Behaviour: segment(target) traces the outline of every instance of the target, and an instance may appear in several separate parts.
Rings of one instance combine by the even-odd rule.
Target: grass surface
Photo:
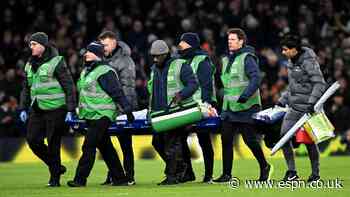
[[[163,179],[163,170],[164,166],[162,162],[157,160],[140,160],[136,161],[136,185],[127,187],[100,186],[100,183],[104,181],[106,170],[105,164],[101,161],[96,161],[94,168],[89,177],[87,187],[83,188],[69,188],[65,183],[73,178],[77,162],[64,163],[68,169],[67,173],[61,178],[61,188],[49,188],[45,186],[48,180],[48,174],[47,169],[42,163],[0,163],[0,197],[34,196],[38,197],[69,196],[85,197],[100,196],[135,196],[139,197],[143,196],[152,197],[178,196],[187,197],[199,196],[203,197],[208,196],[241,196],[245,197],[254,196],[281,196],[285,197],[289,196],[298,197],[307,196],[309,197],[330,196],[334,197],[339,196],[343,197],[350,195],[350,157],[327,157],[321,159],[321,178],[326,181],[331,180],[338,179],[342,180],[343,189],[329,188],[298,188],[292,191],[291,187],[287,188],[270,188],[250,189],[245,186],[245,180],[256,179],[259,173],[258,165],[255,160],[238,160],[234,161],[233,175],[239,179],[241,184],[238,189],[233,189],[227,184],[214,184],[210,185],[200,183],[203,175],[203,163],[193,162],[197,178],[195,182],[187,183],[174,186],[158,186],[155,184]],[[310,165],[307,157],[302,157],[297,159],[297,167],[300,178],[304,181],[310,174]],[[285,172],[285,167],[284,160],[280,159],[270,159],[269,162],[274,165],[274,172],[271,180],[280,180],[283,176]],[[221,161],[215,161],[215,166],[214,175],[219,177],[221,170]]]

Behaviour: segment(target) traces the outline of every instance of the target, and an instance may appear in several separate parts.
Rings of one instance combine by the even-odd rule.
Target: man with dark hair
[[[226,33],[227,35],[234,34],[236,35],[238,39],[242,41],[242,44],[243,46],[246,45],[247,39],[246,33],[241,29],[239,28],[231,28],[229,29],[228,29]]]
[[[193,96],[194,100],[205,102],[216,106],[216,101],[214,88],[214,79],[215,67],[211,61],[207,53],[200,49],[200,40],[198,34],[189,32],[182,34],[180,41],[178,45],[179,51],[181,58],[186,60],[188,64],[192,67],[194,73],[196,74],[200,87],[197,91]],[[204,130],[196,132],[197,137],[203,153],[205,168],[205,174],[203,180],[204,183],[212,183],[213,167],[214,154],[212,146],[210,133]],[[196,180],[194,175],[191,163],[191,154],[189,148],[187,144],[187,135],[185,135],[183,144],[184,152],[184,158],[186,162],[186,172],[184,177],[180,181],[184,182]]]
[[[122,41],[118,41],[115,33],[111,31],[106,31],[101,33],[98,37],[100,41],[104,46],[104,53],[105,59],[112,68],[114,68],[117,73],[124,92],[130,104],[132,104],[133,109],[137,109],[137,100],[135,88],[136,72],[135,68],[135,64],[131,57],[131,51],[128,45]],[[134,172],[134,156],[132,144],[132,136],[129,132],[125,132],[117,135],[123,154],[123,165],[128,179],[129,185],[135,185]],[[110,173],[108,173],[106,180],[103,185],[111,183]]]
[[[213,182],[226,182],[230,181],[232,168],[233,156],[233,141],[235,133],[240,132],[242,135],[244,141],[252,152],[259,164],[260,168],[260,174],[259,181],[265,181],[270,178],[272,171],[272,166],[268,164],[257,138],[256,129],[252,115],[260,110],[261,102],[259,87],[261,79],[258,63],[258,59],[253,48],[246,45],[246,37],[243,30],[234,28],[228,30],[228,44],[229,54],[221,59],[223,67],[221,75],[221,79],[224,87],[224,95],[222,112],[221,116],[223,121],[223,129],[221,134],[222,146],[223,172],[221,176]]]
[[[57,49],[50,45],[47,34],[43,32],[37,32],[32,34],[29,40],[29,46],[31,50],[31,56],[25,66],[25,77],[21,94],[20,111],[21,109],[20,118],[24,123],[28,118],[27,112],[29,111],[29,118],[27,128],[27,139],[29,146],[36,155],[49,167],[50,177],[48,186],[52,187],[56,187],[60,186],[60,176],[65,173],[66,169],[61,163],[60,151],[61,139],[65,119],[71,119],[76,107],[75,86],[71,74],[68,69],[63,56],[59,56]],[[43,139],[46,135],[48,143],[46,146]]]
[[[169,48],[164,40],[157,40],[152,43],[150,50],[150,53],[153,57],[154,64],[151,69],[151,76],[148,82],[148,88],[150,95],[150,107],[151,111],[167,110],[172,101],[176,104],[190,100],[195,91],[197,90],[198,86],[195,76],[190,65],[186,64],[184,59],[171,58]],[[166,164],[165,172],[166,178],[157,185],[167,185],[178,184],[180,180],[178,179],[184,176],[178,176],[179,172],[179,166],[184,163],[183,156],[182,143],[184,127],[160,133],[154,134],[152,141],[153,146],[159,154]]]
[[[303,47],[299,37],[294,35],[287,35],[281,42],[282,54],[287,57],[289,61],[288,68],[288,80],[289,84],[286,91],[282,95],[277,104],[277,105],[282,106],[288,105],[289,107],[288,111],[283,120],[281,131],[282,136],[306,113],[310,113],[314,112],[314,106],[317,101],[322,95],[326,88],[326,82],[325,82],[318,62],[317,61],[317,57],[313,50],[307,47]],[[288,169],[283,179],[289,181],[299,179],[295,167],[294,154],[291,141],[288,141],[282,148],[285,159],[287,163]],[[319,171],[319,152],[317,144],[308,144],[306,145],[311,163],[312,169],[312,173],[307,181],[310,182],[320,180]]]
[[[128,185],[128,181],[116,151],[114,148],[107,130],[111,124],[116,118],[118,114],[118,105],[122,107],[123,111],[127,116],[127,120],[130,122],[134,121],[134,117],[132,113],[132,107],[128,102],[123,92],[117,75],[114,70],[103,61],[103,51],[104,46],[98,42],[91,42],[87,47],[84,57],[84,68],[81,74],[78,82],[79,100],[79,118],[87,121],[88,128],[84,140],[82,151],[83,152],[77,167],[74,179],[67,182],[68,186],[73,187],[82,187],[86,186],[87,179],[93,167],[96,155],[96,148],[98,148],[110,172],[113,186],[123,186]]]

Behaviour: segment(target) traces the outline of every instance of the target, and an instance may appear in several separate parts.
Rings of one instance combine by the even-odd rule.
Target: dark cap
[[[47,47],[49,43],[48,36],[46,33],[42,32],[35,32],[37,33],[33,33],[30,38],[29,41],[29,42],[32,41],[38,42],[40,44],[46,47],[46,45]]]
[[[95,41],[91,42],[87,47],[86,50],[93,53],[97,56],[101,58],[103,58],[104,54],[104,47],[102,43]]]
[[[190,45],[191,47],[196,48],[200,47],[200,41],[199,37],[197,33],[187,32],[189,33],[184,33],[180,38],[180,42],[183,41]]]

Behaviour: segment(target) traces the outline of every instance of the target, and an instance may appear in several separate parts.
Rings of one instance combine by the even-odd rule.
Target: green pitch
[[[69,188],[65,183],[73,178],[77,162],[64,163],[68,169],[67,173],[61,178],[61,188],[49,188],[45,186],[48,180],[48,173],[46,167],[40,163],[0,163],[0,197],[34,196],[39,197],[58,197],[71,196],[78,197],[115,196],[159,197],[173,196],[190,197],[199,196],[203,197],[208,196],[240,196],[244,197],[255,196],[276,196],[288,197],[286,196],[299,197],[303,196],[314,197],[324,196],[341,197],[348,196],[350,192],[350,157],[327,157],[321,159],[321,178],[325,180],[342,180],[343,189],[331,188],[322,188],[318,189],[306,188],[299,188],[292,190],[292,188],[277,188],[269,189],[265,188],[255,189],[250,189],[245,186],[245,180],[253,179],[257,179],[259,173],[258,166],[255,160],[235,160],[234,165],[233,176],[240,178],[240,187],[237,189],[233,189],[227,184],[204,184],[200,183],[203,175],[203,163],[193,162],[196,174],[197,180],[191,183],[180,184],[175,186],[158,186],[155,184],[163,179],[163,170],[164,166],[161,161],[151,160],[142,160],[136,161],[136,180],[137,184],[134,186],[115,187],[109,186],[100,186],[100,183],[104,181],[106,170],[105,164],[101,161],[97,161],[89,177],[87,187],[83,188]],[[310,173],[310,164],[306,157],[297,158],[297,167],[299,175],[302,179],[306,179]],[[273,180],[279,180],[283,177],[285,170],[284,160],[280,159],[269,159],[270,163],[274,165]],[[219,176],[221,171],[221,161],[216,161],[215,166],[215,177]]]

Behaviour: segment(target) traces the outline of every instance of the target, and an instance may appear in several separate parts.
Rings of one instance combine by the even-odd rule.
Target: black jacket
[[[62,59],[58,64],[54,72],[54,76],[60,84],[64,92],[65,92],[66,106],[65,106],[67,110],[73,112],[75,109],[77,104],[76,93],[76,88],[72,78],[72,76],[68,68],[64,59]],[[48,46],[44,52],[43,56],[40,58],[30,57],[28,61],[32,66],[33,73],[38,70],[39,66],[59,55],[57,49],[52,46]],[[27,110],[31,107],[35,109],[39,109],[37,102],[34,102],[33,106],[30,106],[31,102],[30,92],[30,88],[28,84],[27,77],[24,78],[23,85],[23,89],[21,93],[20,104],[20,110]]]

